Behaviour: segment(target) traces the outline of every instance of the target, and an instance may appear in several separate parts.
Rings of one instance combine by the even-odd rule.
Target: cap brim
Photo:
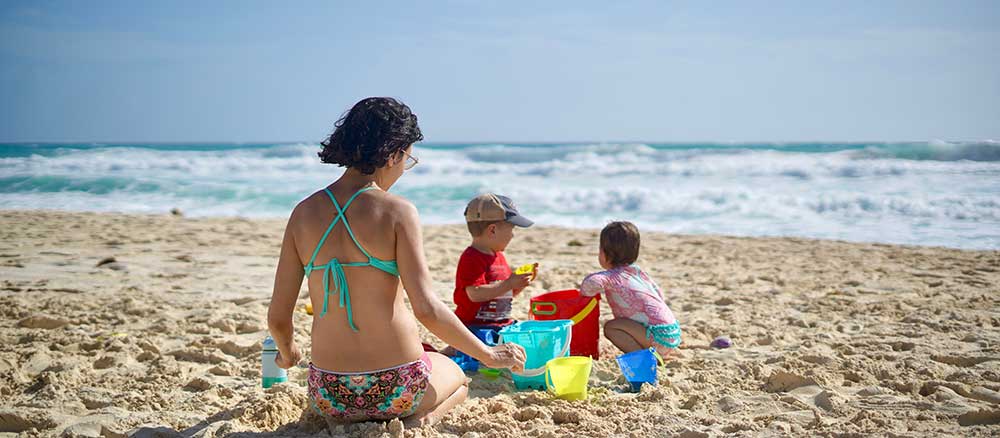
[[[506,219],[507,222],[511,223],[516,226],[523,227],[531,227],[534,223],[534,222],[522,216],[518,215],[514,215]]]

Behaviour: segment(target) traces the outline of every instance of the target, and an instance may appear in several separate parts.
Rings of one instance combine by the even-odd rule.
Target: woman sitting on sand
[[[348,168],[338,180],[299,203],[292,212],[284,234],[268,316],[269,329],[278,346],[277,365],[285,369],[296,365],[302,357],[293,338],[292,317],[303,277],[307,278],[311,303],[314,309],[308,391],[312,407],[331,420],[345,422],[402,418],[408,425],[432,423],[467,397],[466,377],[458,366],[444,355],[423,352],[414,316],[435,335],[492,368],[523,368],[525,354],[521,347],[510,343],[489,348],[468,331],[431,289],[431,279],[423,251],[421,229],[416,208],[404,198],[386,192],[405,171],[418,163],[411,154],[413,143],[423,139],[416,117],[405,104],[390,98],[367,98],[357,103],[338,123],[319,154],[322,161]],[[413,312],[407,309],[399,285],[405,290]]]

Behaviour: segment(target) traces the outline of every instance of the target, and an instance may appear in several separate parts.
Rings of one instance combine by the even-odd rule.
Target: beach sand
[[[640,263],[661,285],[684,330],[683,356],[660,368],[659,385],[635,394],[623,392],[626,384],[613,358],[618,352],[602,337],[601,360],[594,364],[588,401],[558,401],[541,391],[513,392],[509,379],[485,380],[478,374],[471,379],[472,398],[435,426],[403,431],[399,421],[339,426],[330,431],[305,409],[304,369],[290,369],[291,383],[260,389],[260,345],[284,221],[25,211],[1,211],[0,226],[0,435],[136,436],[370,436],[554,437],[559,436],[682,437],[786,435],[855,436],[997,436],[1000,430],[1000,253],[788,238],[745,238],[644,233]],[[512,264],[540,262],[540,276],[514,305],[519,318],[527,317],[527,296],[576,286],[584,275],[597,270],[597,231],[539,227],[518,231],[506,254]],[[425,226],[425,243],[436,292],[450,305],[456,259],[470,240],[463,226]],[[296,311],[296,341],[308,352],[310,316]],[[706,347],[719,334],[731,336],[734,347],[719,351]],[[424,338],[441,348],[441,342],[424,331]],[[611,316],[602,302],[602,320]]]

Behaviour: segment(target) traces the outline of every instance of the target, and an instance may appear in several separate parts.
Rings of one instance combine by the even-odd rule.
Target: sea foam
[[[630,219],[646,229],[686,233],[712,233],[746,235],[785,235],[974,248],[999,248],[1000,240],[1000,144],[993,141],[959,143],[936,141],[919,143],[667,144],[482,144],[418,145],[413,152],[421,161],[391,189],[415,202],[425,223],[460,223],[466,200],[479,193],[490,191],[511,195],[525,214],[542,224],[598,228],[611,219]],[[317,143],[279,144],[101,145],[0,145],[0,208],[52,208],[73,210],[157,213],[177,207],[194,216],[286,217],[297,202],[337,178],[344,169],[319,163]]]

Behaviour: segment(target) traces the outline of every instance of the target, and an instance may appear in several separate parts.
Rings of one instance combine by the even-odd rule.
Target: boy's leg
[[[606,322],[604,326],[604,335],[609,340],[617,347],[626,353],[648,348],[653,344],[646,337],[646,327],[637,322],[627,318],[616,318]]]
[[[443,355],[431,352],[427,354],[431,361],[432,367],[428,388],[423,398],[414,413],[404,419],[404,426],[411,427],[433,424],[440,419],[443,415],[466,399],[468,391],[466,376],[454,361]]]

